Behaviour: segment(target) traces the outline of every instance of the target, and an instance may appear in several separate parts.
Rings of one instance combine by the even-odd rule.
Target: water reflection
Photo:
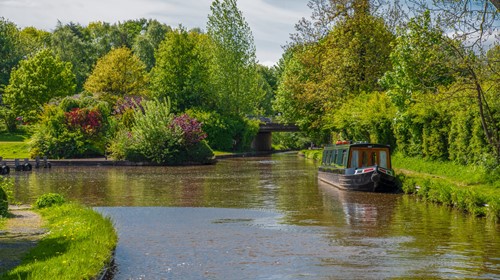
[[[271,157],[229,159],[220,161],[217,165],[192,167],[119,167],[57,168],[29,173],[14,172],[10,175],[15,181],[15,197],[22,202],[29,203],[45,192],[60,192],[70,199],[98,208],[113,218],[119,230],[120,242],[116,255],[119,268],[117,279],[209,279],[232,278],[237,274],[239,279],[296,279],[418,279],[439,278],[500,279],[500,227],[480,219],[476,219],[444,207],[416,201],[413,197],[389,194],[356,193],[341,191],[318,181],[316,177],[316,163],[290,155],[276,155]]]

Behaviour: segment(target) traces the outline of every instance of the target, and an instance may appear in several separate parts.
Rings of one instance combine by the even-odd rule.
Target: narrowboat
[[[397,192],[398,186],[394,171],[391,166],[390,147],[387,145],[366,143],[345,141],[338,141],[333,145],[329,145],[324,148],[321,166],[319,167],[318,174],[319,180],[344,190],[372,192]]]

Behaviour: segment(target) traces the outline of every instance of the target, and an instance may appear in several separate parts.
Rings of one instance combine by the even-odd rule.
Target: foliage
[[[25,60],[21,61],[18,68],[12,71],[9,84],[5,90],[3,98],[5,103],[10,106],[14,113],[28,121],[35,120],[45,104],[55,97],[63,97],[73,94],[75,90],[75,78],[71,71],[71,64],[62,62],[51,53],[49,49],[44,49],[32,57]]]
[[[212,13],[208,16],[207,31],[212,43],[212,54],[214,59],[211,65],[211,71],[212,81],[216,96],[216,104],[218,109],[230,115],[250,114],[255,112],[259,103],[263,97],[263,92],[258,83],[258,76],[256,70],[255,46],[252,33],[240,10],[238,9],[236,0],[214,0],[210,8]]]
[[[0,118],[4,123],[6,131],[11,132],[13,132],[17,130],[18,121],[16,119],[16,114],[10,109],[6,107],[0,107]]]
[[[162,24],[156,20],[149,20],[147,24],[146,30],[137,35],[132,48],[134,52],[144,63],[148,72],[156,65],[155,51],[159,48],[161,42],[164,40],[168,33],[172,31],[170,27],[166,25]]]
[[[301,132],[272,132],[272,140],[273,146],[275,146],[277,150],[298,150],[303,149],[311,145],[311,140],[305,133]]]
[[[390,89],[388,93],[393,101],[400,111],[405,111],[412,101],[412,95],[416,93],[437,93],[439,86],[448,86],[456,80],[454,74],[460,71],[453,50],[450,46],[451,42],[445,36],[443,31],[437,26],[432,25],[430,17],[430,13],[426,13],[421,16],[411,20],[406,28],[398,30],[399,35],[395,42],[395,48],[391,55],[391,59],[393,66],[393,70],[387,72],[381,80],[381,83]]]
[[[0,218],[9,216],[8,215],[8,210],[9,200],[12,204],[13,198],[13,183],[11,179],[6,177],[0,176]]]
[[[118,240],[112,221],[108,218],[104,218],[98,213],[89,208],[70,203],[66,203],[61,206],[41,209],[38,211],[47,222],[48,232],[27,255],[19,266],[1,275],[1,279],[94,279],[101,272],[104,267],[109,265]]]
[[[85,83],[84,87],[87,91],[95,94],[102,99],[115,102],[117,98],[127,95],[147,95],[147,85],[148,81],[146,69],[144,63],[127,48],[118,48],[111,51],[106,55],[98,60],[94,69]]]
[[[109,124],[108,123],[108,117],[110,113],[107,103],[98,101],[88,96],[77,99],[69,97],[64,99],[57,105],[46,105],[42,114],[40,122],[36,125],[34,134],[31,140],[31,156],[46,156],[50,158],[73,158],[95,156],[104,154]]]
[[[280,119],[284,122],[297,124],[302,130],[307,131],[316,143],[323,143],[329,141],[331,131],[341,132],[341,128],[334,127],[334,122],[340,122],[344,120],[335,120],[342,105],[349,102],[365,92],[375,91],[380,89],[377,82],[384,72],[390,68],[389,57],[391,49],[389,45],[393,37],[382,19],[370,15],[362,11],[346,17],[340,21],[319,41],[303,45],[294,45],[287,50],[283,58],[284,70],[281,77],[274,105],[274,109],[281,114]],[[356,110],[358,109],[345,106],[344,111]]]
[[[255,120],[250,120],[246,118],[238,116],[230,116],[218,114],[217,112],[208,112],[197,110],[189,110],[187,114],[203,123],[203,129],[207,134],[207,142],[213,149],[223,151],[241,151],[249,149],[252,141],[257,133],[259,128],[259,122]]]
[[[393,132],[393,120],[396,115],[396,109],[385,93],[374,92],[372,93],[363,93],[344,102],[336,113],[331,122],[334,126],[336,131],[340,131],[342,135],[340,138],[349,139],[356,141],[368,141],[374,143],[381,143],[388,144],[395,148],[395,136]]]
[[[15,24],[7,20],[3,17],[0,17],[0,84],[0,93],[2,93],[4,87],[8,85],[11,70],[15,67],[22,57],[22,55],[19,51],[19,30]]]
[[[156,100],[146,101],[141,103],[141,107],[137,107],[134,111],[133,123],[130,129],[124,126],[119,130],[111,144],[109,149],[111,156],[117,159],[124,159],[134,161],[142,161],[153,162],[159,164],[184,164],[188,162],[199,162],[204,163],[212,158],[213,153],[203,140],[207,136],[201,129],[201,123],[187,115],[175,116],[170,112],[170,102]]]
[[[55,206],[60,206],[66,202],[63,196],[59,194],[55,193],[46,193],[48,194],[44,194],[37,199],[34,206],[39,209]]]
[[[170,98],[172,105],[173,112],[183,112],[189,108],[198,107],[208,108],[213,105],[214,101],[212,96],[210,79],[209,74],[209,56],[208,39],[207,35],[192,31],[188,33],[181,25],[179,28],[167,34],[165,39],[160,45],[156,55],[157,65],[152,69],[151,76],[151,93],[154,97],[162,99]]]

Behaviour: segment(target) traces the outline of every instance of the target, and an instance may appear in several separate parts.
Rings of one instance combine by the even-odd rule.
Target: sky
[[[64,24],[71,22],[78,23],[84,26],[91,22],[98,21],[113,23],[122,22],[126,20],[143,18],[154,19],[174,27],[181,25],[189,29],[198,27],[205,30],[212,0],[60,0],[0,0],[0,16],[14,23],[21,28],[31,26],[49,31],[54,29],[58,21]],[[294,26],[302,17],[310,18],[311,11],[307,6],[308,0],[238,0],[238,6],[250,27],[253,35],[256,48],[256,55],[260,64],[270,66],[274,64],[280,59],[283,52],[282,46],[289,42],[290,34],[295,31]]]

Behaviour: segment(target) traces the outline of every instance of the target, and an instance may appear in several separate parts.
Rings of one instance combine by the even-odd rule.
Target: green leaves
[[[4,102],[9,105],[16,114],[23,117],[27,120],[36,120],[37,114],[41,112],[43,105],[55,97],[64,97],[75,93],[76,84],[75,83],[75,77],[71,71],[71,64],[63,62],[57,58],[48,49],[44,49],[29,59],[20,62],[19,67],[12,72],[9,84],[5,90],[4,98]]]
[[[148,78],[145,66],[128,48],[119,48],[113,50],[103,57],[99,59],[92,73],[86,82],[84,86],[87,91],[109,98],[112,100],[127,95],[146,95]]]
[[[211,75],[215,90],[217,106],[220,111],[230,114],[250,114],[254,112],[263,96],[263,91],[259,88],[256,68],[255,48],[252,33],[241,12],[237,9],[237,4],[235,0],[214,0],[211,6],[211,14],[208,18],[207,30],[213,44],[212,48],[214,60],[211,69]]]
[[[213,107],[214,102],[213,93],[211,88],[209,67],[210,63],[208,43],[209,39],[207,35],[192,31],[188,32],[183,28],[180,28],[167,34],[165,41],[162,42],[156,54],[157,62],[151,73],[151,88],[152,96],[162,99],[170,98],[172,102],[172,110],[175,112],[182,112],[190,108],[197,107],[201,107],[208,108]]]

